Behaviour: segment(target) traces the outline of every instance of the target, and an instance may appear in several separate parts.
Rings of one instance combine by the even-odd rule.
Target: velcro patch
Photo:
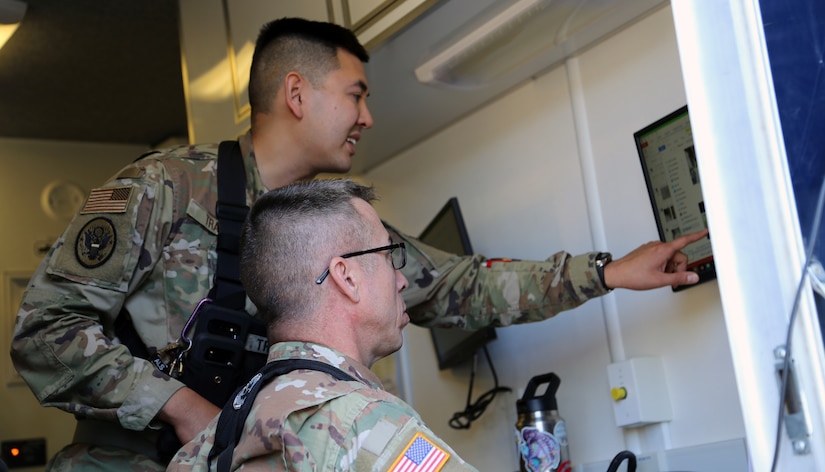
[[[91,220],[85,224],[78,234],[75,245],[75,253],[78,261],[83,267],[90,268],[96,268],[104,264],[111,257],[114,252],[117,239],[115,227],[109,219],[103,217],[99,217]]]
[[[99,213],[125,213],[132,193],[132,186],[122,186],[120,187],[106,187],[93,189],[80,212],[80,214]]]
[[[382,418],[373,428],[364,443],[362,447],[377,456],[380,456],[387,444],[397,431],[399,427]]]

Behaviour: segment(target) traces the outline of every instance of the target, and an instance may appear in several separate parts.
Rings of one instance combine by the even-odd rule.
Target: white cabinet
[[[438,0],[331,0],[331,6],[335,21],[353,30],[357,35],[362,43],[369,49],[375,48],[384,40],[435,4]]]
[[[351,24],[357,27],[387,7],[403,2],[391,0],[341,0],[342,4],[347,7]]]

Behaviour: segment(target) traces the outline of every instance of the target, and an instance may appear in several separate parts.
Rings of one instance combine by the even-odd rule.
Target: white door
[[[786,398],[795,399],[786,412],[779,437],[775,471],[825,471],[825,394],[823,345],[813,294],[805,268],[807,234],[802,236],[785,152],[758,0],[671,0],[694,137],[698,155],[719,284],[745,422],[751,466],[754,471],[771,471],[774,459],[780,404],[779,368],[791,325],[791,357],[795,382]],[[800,280],[805,280],[794,319],[792,313]]]

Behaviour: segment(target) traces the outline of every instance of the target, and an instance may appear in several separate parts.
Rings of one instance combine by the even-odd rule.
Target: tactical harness
[[[217,259],[213,285],[207,298],[199,304],[181,334],[181,339],[189,346],[184,346],[186,357],[180,379],[188,386],[217,406],[223,406],[232,393],[247,381],[265,364],[268,353],[267,329],[265,324],[245,311],[246,295],[240,281],[240,241],[241,233],[249,208],[246,204],[246,181],[242,155],[237,141],[225,141],[220,143],[218,157],[218,199],[216,207],[219,229],[217,237]],[[194,337],[187,339],[187,329],[196,320]]]
[[[299,369],[315,370],[327,373],[341,381],[357,381],[352,376],[337,368],[322,362],[305,359],[287,359],[269,362],[241,389],[235,395],[223,408],[218,419],[214,444],[208,455],[207,469],[211,469],[212,462],[217,458],[217,472],[230,472],[234,450],[241,437],[246,419],[254,403],[254,399],[265,384],[274,377]]]
[[[122,310],[115,322],[115,332],[122,343],[128,347],[133,355],[150,360],[157,369],[179,380],[216,406],[222,407],[239,386],[243,385],[265,364],[268,353],[267,329],[265,324],[245,311],[246,295],[240,281],[240,236],[249,208],[246,204],[246,174],[238,141],[224,141],[219,144],[217,174],[218,197],[216,211],[219,227],[216,250],[218,255],[213,284],[208,296],[199,303],[186,323],[179,340],[161,349],[149,349],[138,336],[128,311]],[[171,425],[161,430],[156,443],[158,460],[167,463],[181,445]],[[195,332],[191,339],[187,335],[193,324]]]

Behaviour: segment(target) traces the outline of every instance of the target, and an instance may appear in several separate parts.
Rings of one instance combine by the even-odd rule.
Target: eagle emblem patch
[[[82,266],[90,269],[99,267],[105,263],[113,254],[116,243],[116,230],[110,219],[99,217],[89,221],[80,231],[77,237],[76,244],[76,256],[78,261]]]

